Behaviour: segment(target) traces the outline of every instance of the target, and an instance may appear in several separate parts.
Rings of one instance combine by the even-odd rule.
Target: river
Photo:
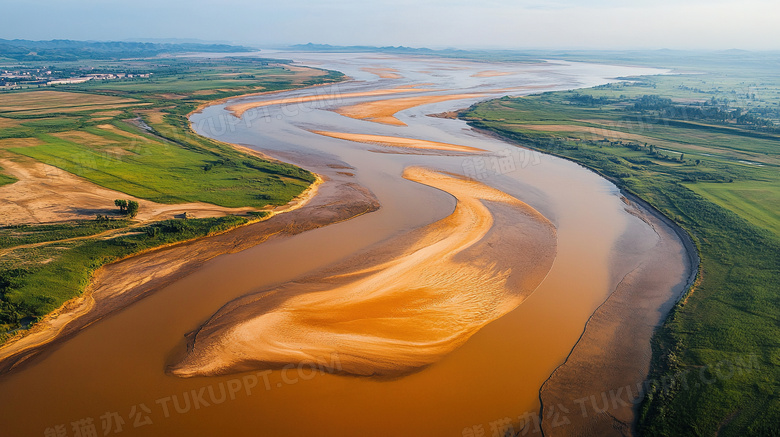
[[[659,237],[649,225],[628,211],[617,187],[573,162],[521,149],[473,130],[460,120],[426,116],[465,107],[486,98],[595,86],[626,76],[661,73],[655,69],[563,62],[531,63],[480,63],[451,59],[401,57],[378,54],[263,53],[305,65],[342,71],[353,79],[337,85],[244,98],[206,108],[191,117],[193,128],[200,134],[255,149],[326,176],[326,184],[351,180],[371,191],[382,206],[378,211],[293,236],[271,240],[240,252],[216,257],[192,273],[96,323],[46,353],[45,358],[0,379],[0,406],[3,436],[34,436],[61,424],[73,436],[72,423],[92,418],[98,429],[124,435],[164,436],[181,435],[323,436],[402,435],[449,436],[491,434],[501,420],[539,415],[539,388],[568,355],[579,338],[588,319],[628,272],[650,257]],[[186,351],[185,334],[197,329],[228,303],[247,294],[271,290],[448,217],[456,206],[453,194],[402,177],[409,166],[468,175],[531,206],[555,227],[555,255],[540,281],[516,306],[481,326],[453,350],[412,371],[381,378],[339,373],[347,358],[334,355],[324,367],[292,363],[284,369],[258,369],[216,376],[179,377],[166,372]],[[468,93],[467,97],[407,108],[396,115],[403,126],[347,117],[334,111],[363,102],[419,96],[449,96]],[[354,142],[319,134],[315,131],[411,138],[483,149],[484,153],[443,153]],[[291,98],[315,94],[322,98],[301,104],[292,100],[247,111],[241,121],[228,113],[227,105]],[[667,292],[671,293],[684,281],[686,272],[671,272]],[[496,223],[511,223],[512,214],[496,212]],[[504,241],[512,226],[493,234],[496,242]],[[496,157],[505,157],[503,168],[491,167]],[[496,257],[486,245],[480,256]]]

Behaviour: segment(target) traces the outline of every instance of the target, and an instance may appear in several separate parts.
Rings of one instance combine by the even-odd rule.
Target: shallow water
[[[640,262],[658,237],[645,223],[626,212],[615,185],[573,163],[549,156],[521,152],[513,146],[470,130],[462,121],[428,117],[424,115],[465,107],[479,99],[449,101],[405,110],[397,117],[409,126],[392,126],[344,117],[327,109],[394,96],[382,96],[267,107],[238,121],[228,116],[220,104],[191,117],[196,131],[219,140],[243,144],[334,178],[341,177],[330,164],[353,166],[354,179],[377,195],[382,207],[379,211],[288,238],[272,240],[239,253],[216,257],[197,271],[92,326],[49,353],[45,359],[0,380],[2,435],[41,435],[47,427],[63,424],[71,432],[71,422],[92,417],[101,433],[101,415],[114,411],[125,419],[120,435],[428,435],[460,435],[464,428],[482,427],[489,436],[492,421],[538,413],[538,388],[568,354],[595,308],[604,301],[620,278]],[[461,347],[420,371],[391,380],[330,374],[337,360],[314,370],[305,364],[285,370],[250,372],[227,376],[184,379],[165,374],[166,367],[185,350],[185,334],[197,328],[230,300],[274,284],[282,284],[346,258],[388,238],[425,226],[450,214],[456,204],[449,194],[401,178],[404,169],[413,165],[464,174],[484,156],[375,153],[380,147],[320,136],[308,130],[399,136],[477,147],[492,153],[511,151],[516,168],[499,173],[489,172],[481,181],[529,204],[553,223],[557,232],[557,255],[546,278],[534,292],[514,310],[477,331]],[[622,76],[658,73],[649,69],[566,63],[536,64],[479,64],[446,59],[402,58],[381,55],[296,54],[267,54],[344,72],[356,80],[327,88],[333,94],[426,83],[440,94],[475,92],[533,85],[552,90],[591,86]],[[362,67],[393,67],[403,79],[379,79]],[[488,70],[511,71],[511,75],[473,78],[472,74]],[[276,94],[272,98],[305,95],[312,89]],[[139,421],[129,417],[134,405]],[[512,93],[504,91],[485,98]]]

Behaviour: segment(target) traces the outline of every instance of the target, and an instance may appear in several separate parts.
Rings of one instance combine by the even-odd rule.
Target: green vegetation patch
[[[110,230],[123,228],[128,226],[130,222],[126,220],[81,220],[73,222],[43,225],[20,225],[0,227],[0,249],[10,248],[23,245],[34,244],[44,242],[51,242],[73,238],[83,237],[98,234]]]
[[[768,183],[752,181],[741,181],[731,184],[704,183],[684,184],[689,188],[706,199],[724,208],[731,210],[756,225],[771,230],[780,236],[780,190],[774,189]]]

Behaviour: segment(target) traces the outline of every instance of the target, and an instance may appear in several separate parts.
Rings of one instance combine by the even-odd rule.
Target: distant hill
[[[89,59],[112,59],[142,57],[150,57],[168,53],[203,52],[246,52],[254,50],[246,47],[223,44],[177,43],[165,43],[102,41],[82,41],[64,40],[34,41],[17,39],[13,40],[0,39],[0,58],[7,58],[19,61],[71,61]]]

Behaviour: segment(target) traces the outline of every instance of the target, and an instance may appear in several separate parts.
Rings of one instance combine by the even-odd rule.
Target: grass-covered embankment
[[[639,196],[673,220],[691,235],[701,255],[701,276],[698,285],[675,308],[655,336],[651,380],[660,382],[652,384],[640,410],[639,429],[643,435],[778,435],[780,419],[780,315],[780,235],[778,229],[780,174],[778,167],[780,136],[774,131],[736,122],[682,119],[677,123],[667,122],[670,113],[633,106],[642,100],[615,89],[610,93],[603,88],[581,92],[605,98],[594,102],[578,93],[554,93],[524,98],[501,99],[476,105],[461,115],[473,126],[491,131],[520,144],[576,161],[609,178],[625,190]],[[753,372],[721,372],[717,364],[754,360]],[[679,375],[698,375],[687,382]],[[654,80],[673,81],[674,76]],[[657,88],[647,86],[647,95]]]

